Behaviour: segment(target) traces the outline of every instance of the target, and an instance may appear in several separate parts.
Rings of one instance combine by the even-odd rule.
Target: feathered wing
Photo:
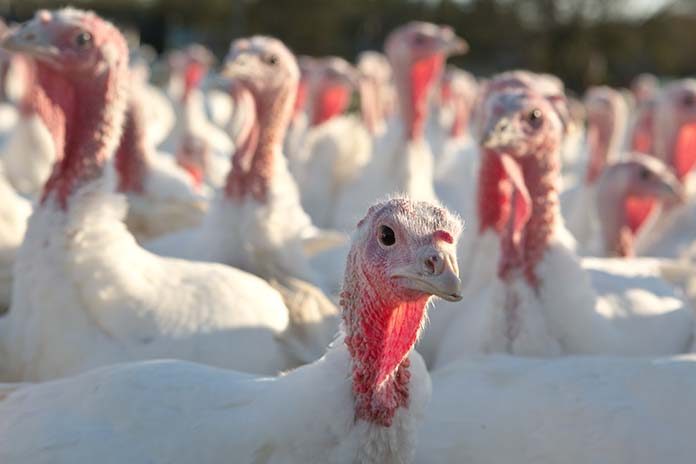
[[[10,306],[14,263],[17,251],[24,237],[28,219],[31,214],[32,208],[31,203],[19,195],[9,184],[0,169],[0,197],[4,199],[0,205],[0,313]]]
[[[15,334],[2,340],[6,349],[13,353],[14,370],[20,378],[48,378],[122,360],[141,359],[170,356],[253,372],[274,373],[287,367],[287,358],[274,337],[287,328],[288,314],[280,295],[262,280],[245,272],[217,264],[197,263],[158,257],[140,248],[121,222],[126,209],[123,196],[86,189],[79,192],[67,215],[44,207],[34,215],[27,240],[18,261],[18,269],[22,276],[15,284],[16,303],[3,324],[6,334]],[[66,331],[54,331],[56,325],[72,328]]]
[[[542,262],[539,271],[542,281],[542,302],[545,307],[551,329],[559,339],[565,351],[571,353],[631,355],[664,355],[686,352],[694,330],[694,317],[692,309],[681,293],[661,277],[661,270],[654,262],[641,260],[602,259],[586,258],[577,265],[577,259],[565,249],[554,247]],[[559,284],[561,278],[566,284]]]

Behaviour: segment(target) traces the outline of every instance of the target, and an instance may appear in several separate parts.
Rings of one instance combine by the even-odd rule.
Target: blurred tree
[[[205,43],[220,57],[225,54],[231,39],[249,34],[271,34],[285,40],[296,53],[317,55],[336,54],[351,59],[364,49],[381,49],[384,38],[393,27],[410,20],[417,19],[450,24],[471,43],[470,54],[451,60],[456,64],[483,75],[511,68],[526,68],[554,73],[561,77],[571,89],[580,90],[589,85],[607,82],[614,85],[626,85],[635,74],[646,71],[670,77],[696,74],[696,63],[692,45],[696,40],[696,0],[195,0],[71,0],[75,6],[92,8],[122,25],[140,31],[140,38],[161,51],[193,41]],[[51,8],[56,6],[56,0],[0,0],[0,14],[11,20],[24,20],[40,7]],[[639,14],[637,4],[650,5],[648,18]]]

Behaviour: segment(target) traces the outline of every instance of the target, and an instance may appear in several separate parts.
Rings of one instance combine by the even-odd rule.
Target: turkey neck
[[[43,189],[42,204],[51,196],[55,197],[62,209],[66,210],[69,197],[83,184],[99,177],[108,158],[114,151],[118,143],[123,119],[124,91],[123,87],[126,80],[126,61],[122,59],[115,68],[109,68],[100,75],[82,79],[69,79],[42,63],[37,65],[39,83],[43,91],[39,93],[39,113],[53,136],[59,161],[55,164],[52,172]]]
[[[606,165],[608,160],[613,143],[615,122],[603,115],[591,115],[588,119],[588,127],[589,161],[585,181],[589,185],[594,184]]]
[[[394,77],[396,86],[398,90],[399,104],[402,118],[407,128],[407,136],[409,141],[421,141],[424,136],[424,127],[428,112],[428,97],[435,80],[441,73],[446,58],[441,53],[429,56],[417,59],[408,64],[408,68],[404,70],[402,65],[392,63],[395,70],[401,68],[402,72],[395,73]]]
[[[497,274],[501,280],[506,281],[513,277],[516,271],[522,272],[528,282],[534,289],[538,290],[540,282],[535,270],[549,244],[559,213],[559,203],[556,183],[559,173],[558,152],[556,148],[547,148],[525,156],[516,157],[528,192],[531,211],[528,220],[520,226],[515,223],[515,195],[520,195],[508,180],[499,155],[491,150],[485,150],[480,171],[478,201],[479,215],[481,219],[480,234],[489,228],[496,231],[500,237],[501,255]]]
[[[374,288],[368,275],[377,271],[373,268],[364,269],[358,265],[354,250],[350,252],[342,296],[341,303],[346,334],[345,343],[352,358],[352,386],[355,408],[355,418],[386,427],[390,426],[398,408],[409,408],[410,361],[407,357],[415,342],[423,322],[428,296],[418,295],[408,302],[396,297],[388,290]]]
[[[145,138],[145,123],[142,108],[135,98],[131,98],[126,109],[125,119],[119,147],[116,152],[114,163],[118,176],[118,191],[125,193],[131,192],[142,194],[144,190],[144,179],[147,169],[147,152]]]
[[[236,150],[232,157],[232,168],[228,176],[225,188],[226,197],[234,199],[241,199],[249,195],[261,202],[265,202],[273,175],[275,157],[280,155],[283,141],[292,116],[296,93],[297,83],[289,83],[286,87],[270,92],[255,91],[250,88],[246,88],[253,100],[253,109],[248,116],[251,123],[246,130],[242,130],[240,136],[235,140]]]
[[[363,122],[370,134],[374,136],[378,133],[383,121],[380,120],[379,101],[377,86],[373,79],[366,77],[362,77],[359,83],[360,105],[361,114]]]

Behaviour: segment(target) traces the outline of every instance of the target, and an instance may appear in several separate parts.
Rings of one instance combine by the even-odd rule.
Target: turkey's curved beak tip
[[[418,264],[397,269],[392,272],[390,276],[393,279],[398,279],[401,285],[406,288],[439,297],[447,301],[454,302],[462,300],[461,285],[456,264],[456,258],[445,259],[444,269],[434,273],[426,271]]]
[[[470,49],[469,45],[467,41],[460,37],[455,37],[450,47],[450,54],[466,54]]]

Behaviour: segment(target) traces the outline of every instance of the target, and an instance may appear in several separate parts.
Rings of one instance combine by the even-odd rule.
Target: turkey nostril
[[[441,271],[443,266],[442,263],[442,259],[437,255],[433,255],[428,257],[425,261],[425,266],[426,272],[432,275],[439,274]]]

